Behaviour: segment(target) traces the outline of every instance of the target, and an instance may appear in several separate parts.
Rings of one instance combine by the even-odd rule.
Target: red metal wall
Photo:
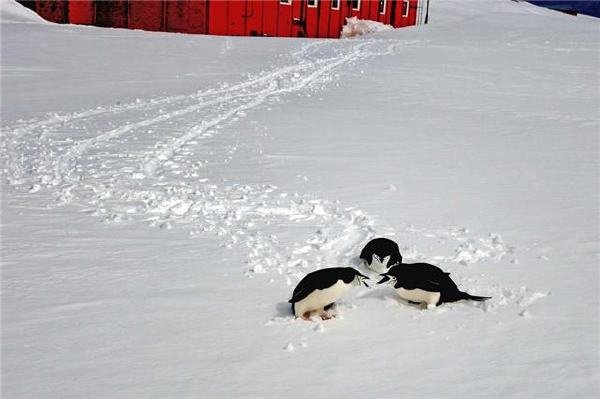
[[[246,19],[246,24],[245,35],[250,36],[255,36],[262,35],[263,27],[263,14],[264,2],[260,0],[248,0],[246,3],[246,11],[245,15]]]
[[[94,5],[92,0],[81,0],[79,1],[72,1],[68,2],[68,22],[75,24],[92,25],[94,21]]]
[[[164,30],[163,22],[165,14],[164,11],[165,3],[161,1],[144,0],[128,1],[129,8],[128,12],[129,16],[128,23],[128,27],[132,29],[139,29],[153,31],[160,31]]]
[[[414,25],[417,21],[417,8],[427,0],[245,0],[118,0],[108,1],[78,0],[70,1],[66,0],[48,1],[21,1],[46,19],[55,22],[94,25],[98,26],[175,32],[226,35],[338,38],[346,17],[352,16],[377,21],[399,27]],[[403,10],[408,10],[408,15],[403,15]]]
[[[43,18],[47,20],[59,23],[67,23],[68,21],[67,1],[35,1],[35,11]]]
[[[164,30],[170,32],[193,33],[198,33],[202,34],[206,33],[206,6],[204,1],[174,0],[164,2],[165,6],[163,10],[164,12]]]

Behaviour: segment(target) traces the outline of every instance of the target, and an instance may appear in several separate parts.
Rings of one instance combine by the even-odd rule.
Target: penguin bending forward
[[[392,240],[385,238],[376,238],[367,243],[361,252],[360,258],[364,260],[369,268],[378,273],[386,272],[390,267],[396,264],[400,264],[402,261],[402,257],[400,253],[398,245]]]
[[[292,310],[295,316],[307,320],[314,314],[318,315],[323,319],[328,319],[332,317],[325,312],[354,285],[359,286],[363,284],[368,287],[365,281],[368,277],[363,275],[355,269],[350,267],[335,267],[317,270],[306,275],[298,284],[294,290],[292,297],[288,302],[292,304]]]
[[[432,308],[446,302],[453,302],[465,299],[477,301],[484,301],[492,297],[475,296],[459,290],[457,286],[449,276],[451,274],[445,272],[438,267],[425,263],[416,263],[414,264],[400,264],[392,267],[385,273],[380,275],[384,277],[376,284],[380,284],[392,279],[394,288],[400,297],[413,303],[420,303],[425,304],[428,308]]]

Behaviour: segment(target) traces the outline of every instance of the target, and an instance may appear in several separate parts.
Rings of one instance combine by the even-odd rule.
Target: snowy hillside
[[[2,398],[329,397],[595,397],[600,394],[599,199],[600,26],[597,19],[570,16],[510,0],[452,0],[431,2],[429,25],[381,32],[343,40],[211,37],[48,24],[11,1],[2,0],[2,142]],[[456,302],[427,311],[401,301],[389,287],[356,288],[339,303],[335,320],[308,322],[294,319],[287,302],[295,285],[307,273],[322,267],[355,266],[362,246],[376,235],[396,240],[406,262],[429,261],[450,272],[458,285],[473,294],[493,297],[485,303]]]

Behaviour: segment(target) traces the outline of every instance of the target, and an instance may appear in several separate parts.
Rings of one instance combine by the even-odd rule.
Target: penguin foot
[[[335,317],[336,316],[327,312],[322,312],[320,316],[322,320],[329,320]]]

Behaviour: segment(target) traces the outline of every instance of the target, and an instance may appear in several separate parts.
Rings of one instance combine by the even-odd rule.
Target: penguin
[[[400,264],[392,267],[385,273],[380,275],[384,277],[376,284],[381,284],[391,279],[393,280],[394,287],[399,296],[412,303],[421,303],[427,306],[428,309],[433,308],[443,303],[464,300],[484,301],[492,297],[476,296],[460,291],[455,283],[453,282],[448,273],[433,265],[425,263],[417,263],[413,264]]]
[[[397,243],[387,238],[377,238],[368,242],[361,252],[360,258],[364,260],[370,269],[378,273],[386,272],[391,266],[402,263],[402,258]]]
[[[335,267],[317,270],[306,275],[298,284],[294,290],[292,297],[288,302],[292,304],[292,312],[298,317],[307,320],[314,314],[320,315],[323,320],[331,318],[325,311],[331,308],[338,299],[342,296],[354,285],[359,286],[363,284],[368,287],[367,283],[363,280],[369,279],[354,268],[348,267]]]

